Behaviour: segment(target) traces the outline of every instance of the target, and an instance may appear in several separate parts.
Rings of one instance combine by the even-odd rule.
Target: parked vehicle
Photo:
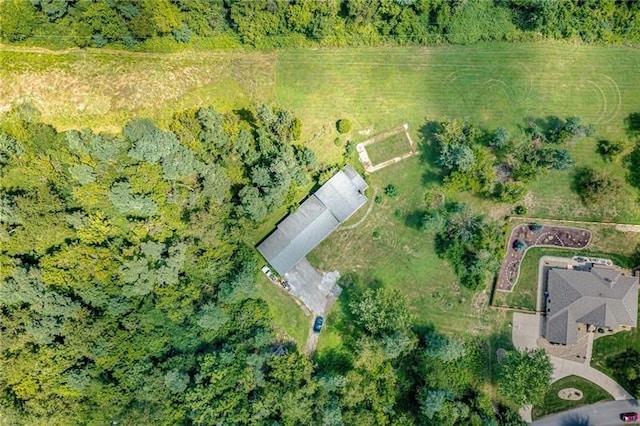
[[[625,412],[627,413],[622,413],[621,412],[620,417],[623,422],[636,422],[640,419],[640,415],[636,412]]]
[[[319,316],[318,315],[315,319],[313,327],[313,331],[316,333],[320,333],[323,323],[323,317]]]

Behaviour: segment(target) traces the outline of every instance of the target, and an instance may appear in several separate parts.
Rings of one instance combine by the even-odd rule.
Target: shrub
[[[381,203],[383,199],[382,200],[382,196],[378,195],[376,195],[374,199],[374,201],[376,204],[380,204]]]
[[[336,126],[338,132],[342,134],[347,133],[351,131],[353,126],[351,121],[347,119],[341,119],[337,121]]]
[[[516,202],[520,200],[524,197],[526,192],[526,188],[521,183],[515,182],[511,182],[507,183],[497,183],[495,186],[493,195],[498,201],[506,203],[512,203]]]
[[[538,223],[534,223],[529,225],[529,229],[534,232],[538,232],[543,229],[543,225]]]
[[[574,188],[585,204],[602,205],[617,200],[622,192],[622,183],[619,179],[608,174],[602,171],[598,171],[588,167],[582,167],[576,170],[573,183]]]
[[[336,137],[334,140],[334,145],[337,146],[342,146],[342,139],[340,137]]]
[[[384,192],[387,196],[392,197],[397,196],[398,194],[397,188],[392,184],[390,184],[385,187]]]
[[[525,206],[521,205],[517,205],[514,209],[514,213],[518,215],[525,215],[527,212],[527,210]]]
[[[510,136],[507,130],[503,127],[499,127],[493,133],[489,142],[489,146],[500,150],[506,148],[509,144],[510,140]]]
[[[379,238],[380,236],[380,234],[378,230],[374,230],[376,231],[373,231],[372,236],[374,238]]]
[[[625,141],[620,141],[598,140],[597,145],[596,152],[602,156],[605,161],[610,161],[624,150],[625,146]]]
[[[527,244],[523,240],[517,239],[518,240],[514,241],[513,246],[514,249],[519,252],[524,250],[527,248]]]
[[[345,146],[344,152],[344,156],[347,157],[351,155],[355,151],[355,147],[356,145],[353,141],[349,140],[348,140]]]

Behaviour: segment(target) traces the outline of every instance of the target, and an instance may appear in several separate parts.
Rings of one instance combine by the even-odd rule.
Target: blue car
[[[313,327],[313,331],[316,333],[318,333],[321,331],[323,323],[323,317],[319,316],[318,315],[315,319]]]

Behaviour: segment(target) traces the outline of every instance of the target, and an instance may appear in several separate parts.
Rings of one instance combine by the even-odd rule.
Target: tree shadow
[[[256,118],[254,114],[254,112],[249,109],[245,108],[241,108],[239,109],[235,109],[234,108],[233,113],[237,115],[240,120],[245,121],[250,124],[255,125],[256,123]]]
[[[424,186],[432,183],[441,183],[442,177],[440,166],[437,161],[438,157],[438,143],[435,136],[441,129],[441,124],[436,121],[428,121],[418,129],[418,134],[420,135],[421,139],[418,145],[420,162],[428,166],[428,167],[422,176],[422,182]]]
[[[500,372],[500,363],[498,362],[497,353],[498,349],[504,349],[508,351],[514,349],[511,333],[511,328],[490,335],[488,341],[486,359],[486,373],[488,380],[492,383],[496,383]]]
[[[412,229],[417,230],[421,230],[424,218],[426,212],[420,209],[416,209],[416,210],[409,212],[404,215],[404,225]]]
[[[525,133],[533,137],[538,136],[542,136],[547,140],[551,140],[555,134],[564,128],[566,124],[566,121],[559,117],[554,115],[549,115],[545,117],[528,117],[525,121],[526,124],[520,128],[525,132]]]
[[[314,356],[314,360],[317,365],[317,369],[321,374],[332,373],[340,374],[351,369],[353,360],[348,351],[346,351],[338,347],[316,352]]]
[[[560,420],[560,426],[589,426],[593,424],[590,421],[588,416],[581,414],[576,413],[565,417]]]

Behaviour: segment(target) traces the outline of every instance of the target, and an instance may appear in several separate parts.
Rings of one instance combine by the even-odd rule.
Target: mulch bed
[[[581,249],[587,246],[591,238],[591,232],[585,229],[566,227],[539,225],[537,229],[534,224],[523,224],[515,227],[512,231],[508,242],[506,255],[499,272],[497,283],[497,290],[511,292],[518,278],[521,262],[528,248],[538,246],[558,247],[576,249]],[[514,245],[518,239],[526,244],[526,248],[522,250],[515,250]]]

